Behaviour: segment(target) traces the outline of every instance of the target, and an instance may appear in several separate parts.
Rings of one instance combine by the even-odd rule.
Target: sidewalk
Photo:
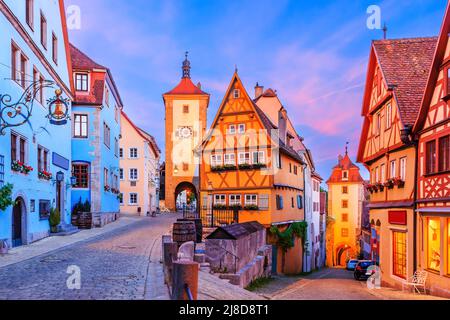
[[[82,230],[75,234],[63,237],[49,237],[34,243],[20,247],[10,249],[7,255],[0,256],[0,268],[39,256],[46,253],[63,248],[70,245],[110,232],[135,223],[139,221],[140,217],[137,217],[122,215],[118,221],[107,225],[102,228],[98,228],[86,230]]]
[[[381,300],[449,300],[447,299],[436,296],[421,294],[415,294],[411,292],[403,291],[405,292],[392,288],[387,287],[383,287],[379,289],[374,289],[370,290],[366,288],[367,292],[368,292],[375,297]],[[364,286],[367,284],[360,283]]]

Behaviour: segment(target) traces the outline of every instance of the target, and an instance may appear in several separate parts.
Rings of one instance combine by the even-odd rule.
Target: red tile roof
[[[393,86],[400,112],[401,119],[404,125],[413,125],[416,120],[427,81],[437,42],[437,37],[428,37],[424,38],[416,38],[374,41],[373,43],[380,66],[388,85]]]
[[[75,45],[70,44],[72,63],[72,67],[75,69],[83,69],[87,70],[96,69],[100,69],[107,70],[107,68],[97,63],[90,58],[80,50],[74,46]]]
[[[344,182],[342,178],[342,171],[348,171],[348,178],[345,182],[359,182],[363,183],[364,181],[360,174],[360,170],[358,166],[356,166],[351,160],[347,153],[344,157],[339,156],[338,164],[334,167],[331,175],[327,182],[328,183],[335,183]]]
[[[208,94],[202,91],[198,86],[194,85],[194,84],[190,78],[182,78],[179,84],[173,89],[165,94],[166,95],[192,95],[190,94],[199,95],[208,95]]]

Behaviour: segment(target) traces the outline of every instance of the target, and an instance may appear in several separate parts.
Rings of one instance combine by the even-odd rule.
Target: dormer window
[[[343,171],[342,174],[342,179],[344,180],[348,180],[348,171]]]
[[[239,89],[235,89],[233,93],[235,99],[240,98],[240,90]]]
[[[75,75],[75,79],[76,91],[88,92],[88,74],[82,73],[76,73]]]

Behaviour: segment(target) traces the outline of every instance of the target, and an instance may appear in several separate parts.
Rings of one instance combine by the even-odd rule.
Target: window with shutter
[[[259,206],[260,210],[268,210],[269,208],[269,195],[265,194],[261,194],[259,197]]]

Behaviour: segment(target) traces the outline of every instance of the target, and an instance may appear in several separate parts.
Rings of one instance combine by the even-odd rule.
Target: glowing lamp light
[[[178,168],[176,165],[174,168],[174,174],[178,174]]]
[[[77,182],[77,178],[74,176],[73,176],[70,178],[71,186],[76,186]]]
[[[56,173],[56,180],[57,182],[61,182],[64,181],[64,173],[61,171],[60,171]]]

